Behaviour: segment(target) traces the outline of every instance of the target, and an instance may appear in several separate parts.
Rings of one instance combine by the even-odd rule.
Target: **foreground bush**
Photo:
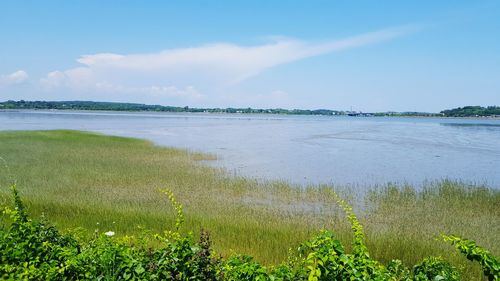
[[[192,235],[182,236],[178,231],[183,222],[182,204],[177,203],[172,193],[164,190],[177,212],[177,217],[175,230],[153,235],[146,232],[140,237],[130,237],[116,238],[113,232],[98,233],[89,241],[80,241],[68,234],[63,234],[43,220],[37,222],[29,218],[15,187],[13,187],[14,208],[5,208],[3,214],[8,217],[8,222],[0,227],[0,278],[10,280],[312,280],[460,280],[459,271],[440,257],[428,257],[412,268],[407,268],[398,260],[393,260],[386,266],[371,258],[364,242],[364,232],[350,206],[334,194],[332,195],[344,210],[351,224],[354,236],[352,253],[348,253],[332,232],[324,230],[291,253],[287,261],[276,267],[267,268],[247,256],[234,256],[224,259],[215,256],[210,247],[210,239],[207,232],[202,231],[199,241],[194,241]],[[455,236],[444,236],[445,240],[449,241],[469,259],[480,263],[488,280],[500,280],[500,264],[497,258],[471,241]]]

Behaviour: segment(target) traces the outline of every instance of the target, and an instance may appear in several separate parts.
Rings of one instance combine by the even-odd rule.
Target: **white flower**
[[[109,232],[105,232],[104,234],[109,237],[116,235],[115,234],[115,232],[111,231],[107,231]]]

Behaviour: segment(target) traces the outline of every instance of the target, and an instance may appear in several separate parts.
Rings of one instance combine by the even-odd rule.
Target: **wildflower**
[[[111,231],[106,232],[104,233],[106,236],[111,237],[115,235],[115,232]]]

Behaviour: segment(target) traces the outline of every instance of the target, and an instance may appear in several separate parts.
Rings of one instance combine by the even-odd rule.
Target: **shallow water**
[[[219,157],[212,164],[226,169],[232,173],[262,179],[278,179],[300,184],[332,183],[338,185],[376,185],[391,182],[417,184],[447,178],[488,185],[500,189],[500,120],[482,119],[408,118],[384,117],[354,117],[223,114],[84,112],[54,111],[0,111],[0,130],[78,129],[115,135],[144,138],[162,145],[213,153]]]

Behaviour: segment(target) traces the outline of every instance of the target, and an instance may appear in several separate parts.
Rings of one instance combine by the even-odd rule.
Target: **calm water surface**
[[[317,183],[349,184],[362,186],[395,182],[404,182],[418,185],[425,181],[439,180],[444,178],[464,180],[468,182],[485,183],[495,188],[500,188],[500,120],[480,119],[403,118],[255,115],[144,113],[23,111],[19,112],[5,111],[0,113],[0,130],[77,129],[116,135],[148,139],[160,145],[184,148],[216,154],[218,158],[213,164],[236,174],[261,179],[280,179],[300,184]]]

